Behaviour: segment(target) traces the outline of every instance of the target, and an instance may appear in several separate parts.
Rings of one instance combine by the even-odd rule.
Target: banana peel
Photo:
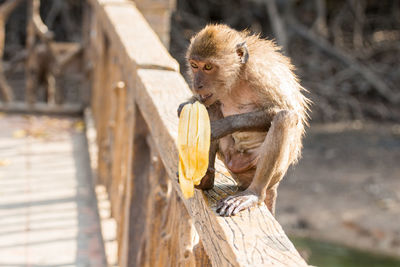
[[[211,129],[209,116],[205,106],[196,101],[194,104],[188,104],[184,106],[181,112],[178,129],[178,141],[179,163],[179,179],[180,185],[184,198],[191,198],[194,194],[194,185],[199,185],[206,172],[208,167],[210,143]]]

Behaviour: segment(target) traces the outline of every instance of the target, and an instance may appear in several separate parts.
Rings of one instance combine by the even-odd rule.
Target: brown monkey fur
[[[303,89],[293,72],[294,68],[289,59],[280,53],[273,41],[263,39],[246,31],[239,32],[224,25],[208,25],[193,37],[187,52],[188,73],[192,83],[193,98],[179,107],[177,115],[185,104],[199,100],[208,107],[211,121],[212,140],[209,169],[198,188],[203,189],[211,189],[214,182],[214,167],[215,153],[223,161],[240,188],[245,190],[221,200],[217,206],[217,213],[223,216],[235,215],[240,211],[264,201],[274,215],[278,184],[291,164],[297,162],[301,154],[302,139],[307,122],[309,101],[302,93]]]

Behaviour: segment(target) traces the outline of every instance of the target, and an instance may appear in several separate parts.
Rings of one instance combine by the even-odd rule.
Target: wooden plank
[[[98,19],[102,24],[109,38],[115,46],[119,47],[120,59],[124,61],[121,63],[133,73],[138,68],[152,68],[179,71],[179,64],[170,56],[168,52],[142,15],[137,9],[132,1],[124,0],[117,1],[111,0],[107,1],[89,0],[99,16]]]
[[[136,107],[134,112],[135,116],[134,120],[133,135],[133,146],[131,175],[129,177],[128,175],[126,193],[125,218],[123,239],[121,244],[120,259],[119,263],[121,267],[138,266],[138,252],[141,246],[140,240],[141,240],[146,228],[145,221],[146,207],[145,205],[148,194],[149,185],[147,177],[148,178],[150,159],[150,153],[149,148],[146,142],[146,138],[148,134],[148,130],[142,116]]]
[[[219,217],[215,212],[216,201],[236,191],[233,179],[226,175],[227,171],[220,165],[217,169],[216,182],[216,188],[205,193],[196,189],[195,198],[185,200],[181,197],[193,220],[212,263],[215,266],[306,266],[305,261],[300,256],[278,223],[269,212],[264,204],[250,210],[242,212],[232,217]],[[161,158],[175,190],[182,195],[176,177],[178,158],[176,143],[178,124],[176,110],[179,104],[185,100],[190,94],[188,87],[180,74],[174,72],[158,70],[138,70],[137,88],[135,98],[144,117],[158,149]]]
[[[59,105],[50,105],[46,103],[42,103],[38,102],[30,105],[25,102],[19,102],[1,103],[0,101],[0,111],[4,112],[15,113],[26,113],[43,114],[62,115],[77,116],[82,115],[83,110],[83,106],[81,104],[77,104],[67,103]]]
[[[151,153],[151,163],[149,175],[149,183],[150,187],[146,205],[146,231],[143,237],[141,250],[139,252],[140,266],[149,266],[166,267],[170,266],[205,267],[212,266],[200,240],[192,220],[186,209],[180,199],[177,192],[172,189],[171,181],[167,176],[161,159],[158,154],[158,149],[151,137],[152,136],[148,136],[147,141],[149,145]]]
[[[3,61],[5,41],[6,29],[6,22],[8,18],[11,13],[21,2],[21,0],[8,0],[0,5],[0,92],[2,92],[4,100],[7,102],[13,101],[14,97],[12,89],[8,83],[4,71]]]

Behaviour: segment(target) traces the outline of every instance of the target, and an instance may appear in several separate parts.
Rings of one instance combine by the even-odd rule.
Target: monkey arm
[[[206,190],[212,189],[214,185],[215,169],[214,164],[215,166],[215,160],[219,145],[217,140],[211,142],[209,156],[209,163],[207,171],[205,175],[202,179],[200,184],[199,185],[195,185],[195,188],[199,189]]]
[[[209,159],[209,163],[207,171],[200,184],[201,185],[195,186],[198,190],[199,189],[205,190],[212,189],[214,185],[215,167],[214,168],[216,155],[217,154],[219,147],[219,140],[211,140],[210,146]],[[223,115],[220,108],[220,103],[215,103],[207,108],[211,122],[211,123],[215,121],[223,119]]]
[[[233,133],[237,131],[267,131],[270,127],[273,119],[276,113],[276,110],[260,110],[262,111],[257,111],[240,114],[236,115],[228,116],[224,118],[211,122],[211,140],[216,140],[225,136]]]

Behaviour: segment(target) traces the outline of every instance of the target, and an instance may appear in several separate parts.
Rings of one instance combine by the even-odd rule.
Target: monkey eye
[[[191,65],[191,67],[197,69],[198,68],[197,64],[196,64],[192,62]]]
[[[204,67],[205,70],[211,70],[212,69],[212,65],[210,64],[206,64]]]

